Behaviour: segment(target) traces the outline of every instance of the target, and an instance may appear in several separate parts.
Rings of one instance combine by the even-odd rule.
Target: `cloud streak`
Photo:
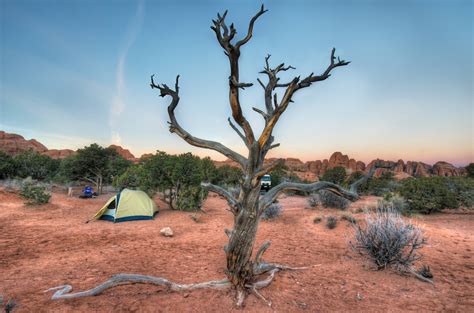
[[[130,23],[125,39],[123,47],[120,51],[116,69],[115,82],[116,80],[116,91],[111,103],[109,117],[109,124],[111,132],[111,141],[116,144],[121,144],[121,138],[117,126],[120,116],[123,112],[126,106],[125,99],[126,90],[125,77],[125,66],[128,53],[141,29],[143,24],[144,14],[144,0],[140,0],[135,13]]]

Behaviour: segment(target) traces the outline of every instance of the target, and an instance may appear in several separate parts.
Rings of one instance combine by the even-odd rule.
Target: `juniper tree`
[[[282,193],[289,190],[311,192],[327,190],[352,201],[358,200],[357,187],[373,175],[376,166],[365,176],[356,181],[347,189],[331,182],[321,181],[308,184],[289,182],[280,183],[263,196],[260,195],[260,181],[263,176],[281,165],[281,160],[269,163],[264,162],[268,152],[280,145],[274,142],[273,131],[280,118],[293,101],[294,95],[304,89],[329,78],[336,68],[346,66],[351,62],[337,58],[334,47],[329,56],[329,64],[321,74],[316,75],[312,73],[305,77],[297,76],[287,82],[280,81],[279,74],[296,68],[282,63],[274,67],[270,65],[270,55],[265,57],[263,69],[260,73],[267,77],[265,82],[258,78],[259,85],[263,88],[265,100],[263,110],[254,106],[253,110],[261,115],[264,121],[264,130],[257,135],[243,113],[239,97],[240,91],[254,84],[240,81],[239,62],[242,47],[251,40],[255,23],[266,11],[263,4],[259,11],[251,18],[246,35],[240,40],[236,39],[237,32],[233,24],[227,25],[226,21],[227,11],[213,20],[211,28],[229,61],[230,75],[228,76],[229,102],[233,117],[228,119],[228,124],[240,137],[248,151],[245,156],[216,141],[199,138],[188,132],[177,120],[175,110],[180,101],[179,75],[177,76],[173,87],[155,82],[154,75],[151,76],[150,88],[158,90],[161,97],[166,97],[171,100],[167,108],[169,117],[169,130],[193,146],[217,151],[238,164],[243,174],[239,182],[240,188],[238,196],[223,187],[207,182],[202,183],[203,187],[224,197],[234,218],[233,228],[224,230],[228,237],[228,241],[224,248],[227,262],[226,279],[194,284],[178,284],[163,278],[139,275],[119,274],[93,289],[73,294],[67,293],[72,289],[68,285],[58,287],[53,299],[70,298],[95,295],[110,287],[131,283],[146,283],[166,286],[175,291],[202,288],[233,288],[236,292],[236,302],[238,306],[242,305],[248,292],[254,292],[259,298],[264,299],[258,290],[269,285],[278,271],[292,269],[292,267],[263,261],[262,256],[270,245],[270,241],[265,242],[252,257],[255,241],[261,215],[277,198]]]

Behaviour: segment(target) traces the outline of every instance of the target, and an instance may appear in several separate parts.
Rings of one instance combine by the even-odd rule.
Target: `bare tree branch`
[[[244,44],[249,41],[252,36],[253,27],[255,22],[265,11],[262,4],[261,10],[251,19],[247,36],[243,39],[234,45],[231,42],[236,33],[236,31],[232,23],[229,30],[225,22],[227,11],[222,15],[218,14],[217,19],[213,20],[213,26],[210,27],[215,33],[218,41],[228,57],[231,71],[229,78],[229,100],[232,112],[232,116],[235,121],[244,131],[248,146],[253,144],[255,141],[255,137],[251,126],[243,115],[239,99],[239,89],[243,89],[252,86],[252,84],[239,82],[239,69],[238,60],[240,56],[240,47]]]
[[[279,194],[283,192],[291,190],[295,191],[314,192],[325,189],[327,189],[340,195],[352,201],[358,200],[359,195],[336,184],[330,182],[322,181],[312,183],[308,184],[292,182],[284,182],[274,187],[263,196],[260,201],[260,213],[262,212],[276,200]]]
[[[253,29],[255,21],[262,15],[266,12],[269,11],[264,9],[264,5],[262,4],[260,11],[254,16],[252,18],[249,24],[248,32],[247,33],[246,37],[236,43],[236,48],[240,48],[240,47],[248,42],[251,38],[253,34]]]
[[[276,144],[270,145],[269,149],[268,150],[279,147],[280,145],[280,143],[278,143]]]
[[[240,164],[244,168],[247,163],[247,159],[241,155],[218,142],[201,139],[193,136],[182,128],[176,119],[174,111],[178,104],[180,99],[179,96],[179,88],[178,84],[179,80],[179,75],[176,77],[175,90],[170,89],[166,84],[160,85],[155,84],[154,79],[154,75],[152,75],[150,85],[152,89],[154,88],[159,89],[161,97],[170,96],[172,100],[168,107],[168,114],[170,119],[169,124],[170,132],[176,133],[178,135],[188,143],[194,146],[213,150],[217,151]]]
[[[95,296],[112,287],[130,284],[149,284],[167,287],[171,290],[176,291],[199,289],[205,288],[220,289],[227,288],[231,286],[230,282],[226,279],[217,281],[212,281],[200,283],[188,284],[178,284],[161,277],[132,274],[118,274],[113,276],[108,280],[97,286],[91,289],[75,293],[70,293],[72,290],[72,286],[68,285],[64,285],[48,289],[44,292],[55,291],[51,299],[53,300],[64,299],[83,298],[81,297]]]
[[[260,170],[256,172],[255,176],[257,177],[261,177],[269,173],[273,170],[280,165],[281,165],[284,163],[284,159],[278,159],[274,161],[265,166],[263,166]],[[278,143],[277,145],[279,145]]]
[[[330,64],[329,65],[323,74],[316,76],[312,75],[315,73],[312,73],[301,81],[298,85],[296,89],[296,90],[310,86],[311,84],[315,82],[324,80],[330,77],[331,75],[330,73],[334,68],[347,65],[350,64],[350,61],[341,60],[337,57],[337,62],[334,61],[336,60],[335,53],[336,49],[334,47],[331,52],[330,60]]]
[[[330,63],[326,70],[321,75],[315,76],[312,73],[301,81],[299,76],[294,78],[288,85],[283,98],[278,106],[276,106],[268,122],[258,140],[261,147],[264,147],[281,115],[292,101],[292,97],[297,90],[308,87],[315,82],[324,80],[330,77],[332,70],[338,67],[348,65],[350,61],[345,61],[335,57],[335,48],[331,50]],[[292,67],[284,67],[284,64],[281,64],[275,69],[279,71],[288,69]],[[267,108],[270,106],[268,97],[269,95],[266,89],[266,104]],[[268,56],[266,59],[267,68],[263,71],[268,74]]]
[[[359,186],[366,182],[370,178],[373,176],[378,168],[385,168],[392,169],[392,167],[384,165],[382,161],[378,161],[374,165],[367,174],[349,186],[349,190],[348,190],[336,184],[330,182],[322,181],[306,184],[290,182],[284,182],[271,189],[260,201],[260,213],[275,201],[280,193],[290,190],[309,192],[316,192],[320,190],[327,190],[347,199],[351,201],[355,201],[359,199],[359,195],[357,190]]]
[[[223,188],[219,186],[209,183],[202,182],[201,185],[202,187],[207,189],[208,190],[216,193],[226,198],[232,212],[232,213],[236,214],[240,211],[241,207],[239,202],[234,198],[230,192]]]
[[[232,122],[230,118],[228,118],[228,122],[232,129],[236,132],[246,145],[247,146],[248,146],[248,142],[247,142],[246,138],[241,132]]]
[[[262,116],[267,123],[269,116],[269,115],[261,110],[257,108],[253,107],[252,108],[253,110],[261,115],[262,115]]]
[[[378,159],[370,169],[367,174],[362,177],[353,183],[349,186],[349,191],[357,193],[359,186],[360,186],[366,182],[374,175],[377,169],[382,168],[388,169],[392,170],[394,166],[386,165],[385,165],[383,161],[379,160]]]

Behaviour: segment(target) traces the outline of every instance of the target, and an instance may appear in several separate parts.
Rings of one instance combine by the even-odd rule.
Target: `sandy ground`
[[[50,301],[51,293],[43,293],[45,289],[67,283],[73,285],[75,291],[92,288],[116,273],[135,273],[162,276],[177,282],[189,283],[223,278],[225,265],[223,246],[227,239],[222,229],[231,227],[232,218],[226,207],[225,201],[215,196],[209,198],[203,207],[207,214],[200,214],[201,221],[197,223],[190,218],[191,214],[163,209],[155,220],[126,222],[114,224],[104,221],[85,223],[102,205],[109,196],[88,200],[73,199],[55,192],[49,205],[36,207],[23,206],[23,201],[14,194],[0,191],[0,293],[4,299],[16,299],[18,312],[274,312],[348,312],[402,312],[413,311],[474,312],[474,214],[440,214],[416,218],[429,240],[429,245],[423,248],[423,263],[429,265],[435,277],[435,285],[426,284],[412,277],[401,276],[389,270],[375,272],[369,263],[349,249],[347,243],[352,230],[347,221],[340,221],[335,230],[328,230],[323,223],[313,224],[313,216],[342,213],[331,209],[306,210],[306,200],[301,197],[287,197],[279,200],[285,211],[280,219],[260,223],[257,245],[272,238],[272,245],[265,255],[266,260],[296,266],[312,266],[304,271],[279,273],[273,284],[261,293],[273,302],[272,308],[267,307],[262,301],[250,294],[242,311],[233,307],[232,293],[227,291],[201,290],[179,293],[167,292],[163,288],[152,286],[132,285],[113,288],[96,297],[71,300]],[[160,228],[169,226],[175,231],[175,238],[166,238],[159,235]],[[376,199],[366,198],[352,205],[351,210],[373,203]],[[364,216],[360,213],[353,216],[360,219]]]

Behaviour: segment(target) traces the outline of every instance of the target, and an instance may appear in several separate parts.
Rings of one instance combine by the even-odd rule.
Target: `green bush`
[[[410,178],[402,181],[398,191],[408,202],[409,208],[411,211],[429,214],[429,213],[439,211],[443,209],[456,208],[460,205],[456,193],[461,184],[449,178],[443,177],[423,177],[421,178]],[[450,181],[455,183],[448,184]]]
[[[474,178],[474,163],[470,163],[469,165],[465,167],[465,168],[467,172],[468,177],[473,178]]]
[[[216,169],[216,177],[213,182],[214,182],[220,185],[233,186],[235,186],[239,184],[242,179],[243,173],[241,169],[228,165],[223,165]]]
[[[385,172],[379,177],[373,177],[369,178],[366,182],[359,187],[359,192],[369,195],[379,196],[383,196],[388,193],[393,192],[397,189],[399,183],[395,181],[393,177],[393,173],[389,172]]]
[[[10,178],[15,176],[16,174],[16,168],[14,160],[12,157],[2,151],[0,151],[0,179]]]
[[[119,176],[115,177],[113,181],[113,185],[116,189],[121,190],[125,188],[134,189],[140,189],[146,192],[148,191],[147,185],[145,179],[146,181],[146,176],[142,165],[133,165],[127,169],[124,173]]]
[[[357,171],[352,173],[351,173],[347,179],[346,178],[345,184],[346,186],[350,186],[350,185],[358,180],[364,176],[366,175],[361,171]]]
[[[473,208],[474,206],[474,179],[467,177],[446,177],[447,184],[449,191],[453,193],[458,203],[458,207]]]
[[[326,170],[326,171],[322,176],[320,180],[323,181],[331,182],[337,184],[342,184],[342,183],[345,179],[346,175],[346,171],[344,167],[342,167],[338,166],[331,169]]]
[[[50,199],[51,195],[48,191],[47,193],[45,186],[38,185],[31,181],[26,181],[28,182],[23,183],[22,189],[20,195],[24,198],[28,200],[25,204],[30,205],[38,205],[48,203]]]
[[[53,159],[48,156],[39,154],[40,153],[30,150],[18,155],[14,157],[15,166],[16,170],[16,175],[22,178],[32,177],[32,179],[39,180],[51,179],[56,175],[59,169],[60,165],[60,160]]]
[[[196,211],[200,209],[202,205],[203,201],[207,196],[207,192],[203,188],[196,186],[187,186],[180,189],[177,196],[176,203],[176,209],[183,211]]]
[[[403,215],[408,215],[411,213],[409,209],[409,205],[406,199],[397,194],[391,193],[389,193],[385,195],[383,200],[379,200],[378,205],[378,209],[383,209],[388,208],[393,210]]]

